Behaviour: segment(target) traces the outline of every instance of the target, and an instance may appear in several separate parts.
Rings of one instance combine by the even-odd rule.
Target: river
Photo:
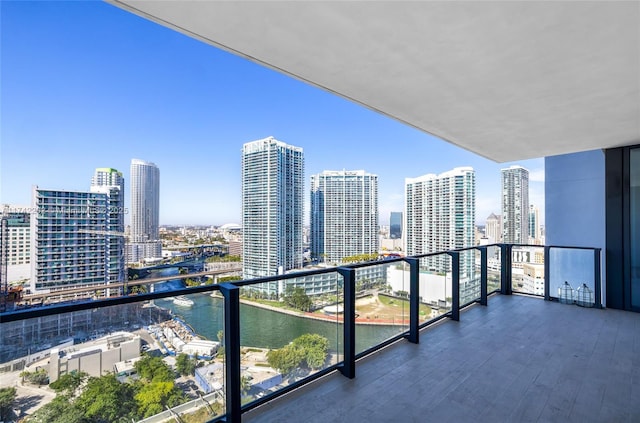
[[[241,345],[262,348],[280,348],[299,336],[308,333],[314,333],[325,336],[329,341],[331,351],[342,351],[342,342],[343,324],[321,321],[277,312],[245,304],[240,304],[240,315]],[[224,325],[223,299],[204,294],[193,294],[188,297],[195,302],[191,307],[176,306],[171,299],[161,300],[155,300],[156,305],[165,308],[171,309],[175,315],[183,319],[199,335],[210,340],[218,340],[217,335]],[[379,325],[356,325],[356,352],[361,352],[407,329],[403,326]],[[155,286],[156,291],[182,288],[181,280],[173,280]],[[178,274],[178,269],[173,268],[155,272],[154,276]]]

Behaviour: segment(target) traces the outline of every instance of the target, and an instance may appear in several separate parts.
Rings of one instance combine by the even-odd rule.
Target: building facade
[[[504,243],[528,244],[529,240],[529,174],[528,170],[520,166],[513,166],[501,170],[502,215],[502,239]]]
[[[311,251],[312,259],[339,264],[343,258],[356,255],[377,253],[379,248],[378,237],[378,182],[377,175],[367,173],[363,170],[356,171],[325,171],[311,177]]]
[[[541,237],[542,239],[539,213],[539,209],[534,205],[529,205],[529,243],[532,244],[537,245],[541,243]]]
[[[76,287],[108,284],[110,280],[109,275],[109,250],[111,237],[108,233],[109,229],[109,196],[104,193],[46,190],[33,187],[33,207],[39,212],[33,215],[31,221],[31,230],[35,235],[35,241],[31,246],[32,267],[31,292],[47,292]]]
[[[470,167],[460,167],[439,175],[431,174],[405,180],[405,252],[410,256],[474,246],[475,216],[475,171]],[[440,272],[447,272],[451,270],[450,259],[446,254],[424,259],[425,269]],[[473,271],[473,259],[466,254],[461,256],[461,274],[470,277]]]
[[[2,222],[0,244],[0,283],[10,283],[10,282],[30,279],[31,273],[31,207],[6,206],[0,213],[2,217]]]
[[[159,206],[160,174],[159,169],[154,163],[132,158],[130,170],[131,196],[131,211],[130,238],[126,248],[127,262],[134,262],[161,257],[162,246],[159,235]]]
[[[126,212],[124,205],[124,179],[122,173],[115,169],[111,168],[97,168],[91,181],[90,191],[94,193],[102,193],[107,195],[108,201],[107,212],[106,232],[103,234],[107,236],[108,243],[107,248],[107,261],[109,282],[121,282],[127,280],[124,251],[125,240],[124,235],[124,220]]]
[[[502,239],[502,231],[501,216],[492,213],[486,218],[485,231],[485,235],[487,238],[489,243],[500,243]]]
[[[392,239],[402,239],[402,228],[403,212],[390,212],[390,218],[389,237]]]
[[[242,238],[243,278],[248,279],[281,274],[288,270],[303,267],[303,257],[304,169],[303,148],[288,145],[271,137],[263,139],[244,144],[242,150],[242,220],[243,234]],[[277,283],[271,283],[267,289],[271,293],[278,293]]]

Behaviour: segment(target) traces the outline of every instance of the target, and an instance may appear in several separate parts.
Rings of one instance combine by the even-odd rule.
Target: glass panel
[[[224,344],[224,300],[218,290],[211,293],[206,293],[176,296],[154,301],[155,305],[168,310],[173,318],[167,322],[151,327],[154,331],[162,352],[180,376],[179,381],[183,390],[189,394],[190,402],[186,405],[173,411],[180,415],[188,411],[194,416],[189,418],[194,421],[204,421],[225,412],[224,391],[224,367],[225,363]],[[191,369],[194,363],[196,368]]]
[[[501,290],[501,251],[500,247],[496,246],[487,247],[487,261],[488,273],[487,275],[488,293]]]
[[[514,246],[512,250],[512,291],[516,292],[540,296],[544,296],[544,248],[540,247],[518,247]]]
[[[344,309],[342,285],[342,277],[336,272],[320,274],[246,286],[241,291],[240,325],[241,329],[241,362],[244,402],[250,402],[271,394],[318,371],[335,364],[342,359],[342,314]]]
[[[631,306],[635,308],[640,308],[640,148],[630,149],[630,273],[631,295]]]
[[[548,264],[550,272],[550,293],[551,297],[558,298],[563,302],[572,303],[576,301],[579,288],[581,293],[585,293],[585,285],[592,294],[590,304],[594,303],[594,286],[595,282],[594,273],[594,254],[593,250],[583,249],[561,248],[550,248],[550,261]]]
[[[17,387],[16,409],[24,409],[40,417],[39,421],[61,421],[72,417],[89,421],[139,421],[151,416],[172,418],[167,406],[176,414],[197,413],[203,422],[224,412],[224,398],[219,390],[212,393],[204,392],[195,375],[196,367],[201,368],[220,360],[216,356],[220,344],[214,340],[197,339],[198,329],[192,325],[189,316],[207,308],[212,299],[206,294],[194,294],[182,297],[176,304],[172,299],[149,301],[55,315],[2,324],[3,335],[0,339],[0,370],[4,384]],[[221,313],[213,312],[213,321],[221,322]],[[178,313],[179,306],[186,313]]]
[[[356,354],[363,352],[409,329],[409,300],[410,288],[409,267],[407,263],[400,261],[390,263],[378,264],[356,269]]]
[[[447,254],[439,254],[437,255],[420,259],[420,278],[419,276],[421,310],[420,317],[420,324],[425,323],[451,311],[452,294],[451,281],[451,257]]]
[[[465,305],[480,299],[480,285],[481,281],[480,264],[480,251],[474,249],[460,252],[460,302],[461,306]]]

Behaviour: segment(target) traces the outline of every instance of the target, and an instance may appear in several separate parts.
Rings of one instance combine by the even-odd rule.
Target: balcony
[[[200,355],[201,376],[176,378],[175,388],[181,392],[183,404],[167,404],[171,411],[158,410],[155,419],[200,412],[199,421],[427,421],[440,418],[444,421],[632,421],[640,418],[640,405],[635,400],[640,388],[640,314],[600,309],[600,249],[493,245],[481,247],[287,274],[281,276],[134,295],[105,300],[79,302],[1,313],[0,378],[4,383],[11,374],[48,367],[50,381],[82,367],[81,358],[96,354],[101,336],[106,344],[122,330],[139,336],[138,347],[167,357],[186,351]],[[291,310],[273,311],[267,300],[278,286],[302,287],[306,282],[323,285],[334,280],[331,291],[317,298],[318,311],[292,314]],[[267,351],[310,351],[309,345],[324,337],[326,356],[306,355],[295,363],[274,364]],[[517,270],[543,260],[543,295],[511,295],[531,288]],[[194,353],[194,333],[214,342],[221,339],[225,352]],[[85,371],[95,376],[114,371],[107,364],[104,369],[89,366]],[[584,307],[563,303],[575,302],[577,293],[589,295]],[[123,357],[141,352],[124,349],[107,353]],[[140,409],[134,420],[143,421],[150,413]],[[567,278],[576,290],[562,290]],[[435,265],[446,266],[447,271],[429,271]],[[306,334],[318,335],[315,339],[299,340]],[[107,362],[93,358],[87,362]]]

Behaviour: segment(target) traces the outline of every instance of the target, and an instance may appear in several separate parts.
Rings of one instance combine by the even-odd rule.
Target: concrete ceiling
[[[495,161],[502,162],[640,143],[640,1],[414,1],[410,2],[388,1],[282,1],[164,1],[106,0],[111,3],[156,22],[334,93]]]

